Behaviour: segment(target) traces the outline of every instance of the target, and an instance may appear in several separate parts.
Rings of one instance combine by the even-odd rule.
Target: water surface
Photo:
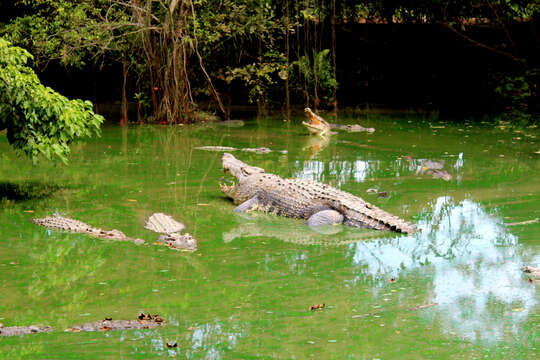
[[[248,120],[243,128],[211,125],[104,127],[102,137],[73,145],[69,166],[44,162],[35,167],[27,159],[17,158],[4,137],[0,137],[0,290],[0,321],[4,326],[45,324],[56,328],[56,332],[0,339],[0,358],[57,359],[147,359],[172,355],[181,358],[352,358],[538,358],[540,352],[539,284],[530,283],[519,268],[526,264],[540,266],[539,223],[515,224],[540,217],[540,180],[539,129],[492,123],[445,123],[407,116],[364,118],[340,118],[342,123],[357,123],[378,129],[374,134],[340,132],[326,142],[307,136],[298,119],[289,125],[280,119]],[[394,214],[416,223],[422,232],[406,235],[337,227],[327,234],[311,230],[300,221],[259,214],[241,216],[232,212],[234,205],[220,193],[221,153],[194,149],[208,144],[241,148],[262,147],[288,151],[265,154],[234,152],[239,159],[284,177],[306,178],[324,182],[353,193]],[[186,224],[186,230],[199,240],[199,250],[191,254],[152,245],[158,235],[142,228],[145,220],[152,212],[165,212]],[[30,223],[29,219],[57,213],[107,229],[115,228],[146,241],[148,245],[102,240],[82,235],[47,230]],[[159,329],[97,333],[63,333],[66,327],[109,317],[129,320],[142,311],[162,314],[168,325]],[[452,177],[448,182],[428,175],[428,160],[439,162]],[[388,198],[366,193],[371,188],[388,193]],[[309,312],[310,305],[326,303],[324,310]],[[165,342],[178,342],[178,349],[165,349]]]

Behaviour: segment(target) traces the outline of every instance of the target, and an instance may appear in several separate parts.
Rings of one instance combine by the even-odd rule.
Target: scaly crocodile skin
[[[257,198],[250,210],[256,210],[294,218],[307,219],[312,215],[322,210],[331,209],[335,210],[344,216],[344,224],[349,226],[408,233],[417,231],[414,225],[375,206],[356,196],[324,184],[304,179],[284,179],[276,175],[265,173],[263,169],[252,167],[236,159],[233,155],[225,153],[222,158],[224,170],[229,170],[237,179],[239,183],[229,186],[221,184],[221,190],[238,204],[242,203],[250,199]]]

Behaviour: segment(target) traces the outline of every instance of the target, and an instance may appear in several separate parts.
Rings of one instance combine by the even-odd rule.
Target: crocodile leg
[[[323,210],[316,213],[309,217],[307,221],[307,225],[310,226],[331,225],[338,224],[342,223],[344,219],[344,216],[336,210]]]
[[[233,210],[236,212],[244,212],[255,209],[259,203],[258,197],[256,196],[255,196],[245,201],[238,206]]]

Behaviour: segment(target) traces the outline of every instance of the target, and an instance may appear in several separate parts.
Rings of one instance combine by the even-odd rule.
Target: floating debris
[[[506,225],[508,226],[525,225],[536,223],[540,221],[540,218],[535,218],[535,219],[518,222],[507,223]]]
[[[534,278],[539,279],[540,279],[540,268],[536,267],[529,266],[525,266],[521,269],[524,273],[531,274]]]
[[[323,304],[315,304],[310,306],[309,310],[312,311],[322,309],[325,307],[325,303],[321,303]]]
[[[438,305],[438,303],[430,303],[428,304],[420,305],[409,308],[407,309],[412,311],[414,310],[417,310],[426,308]]]

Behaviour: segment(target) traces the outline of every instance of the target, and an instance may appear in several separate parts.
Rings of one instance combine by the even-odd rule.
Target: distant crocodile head
[[[310,122],[301,122],[307,128],[310,133],[320,136],[326,136],[330,135],[330,124],[326,122],[323,118],[317,115],[308,107],[304,109],[306,113]]]
[[[262,168],[251,166],[237,159],[231,153],[224,153],[222,157],[222,166],[224,173],[228,172],[236,179],[238,183],[233,180],[231,185],[223,184],[225,183],[220,184],[221,191],[226,195],[236,201],[245,201],[250,194],[242,195],[238,193],[238,185],[251,175],[266,172]]]

